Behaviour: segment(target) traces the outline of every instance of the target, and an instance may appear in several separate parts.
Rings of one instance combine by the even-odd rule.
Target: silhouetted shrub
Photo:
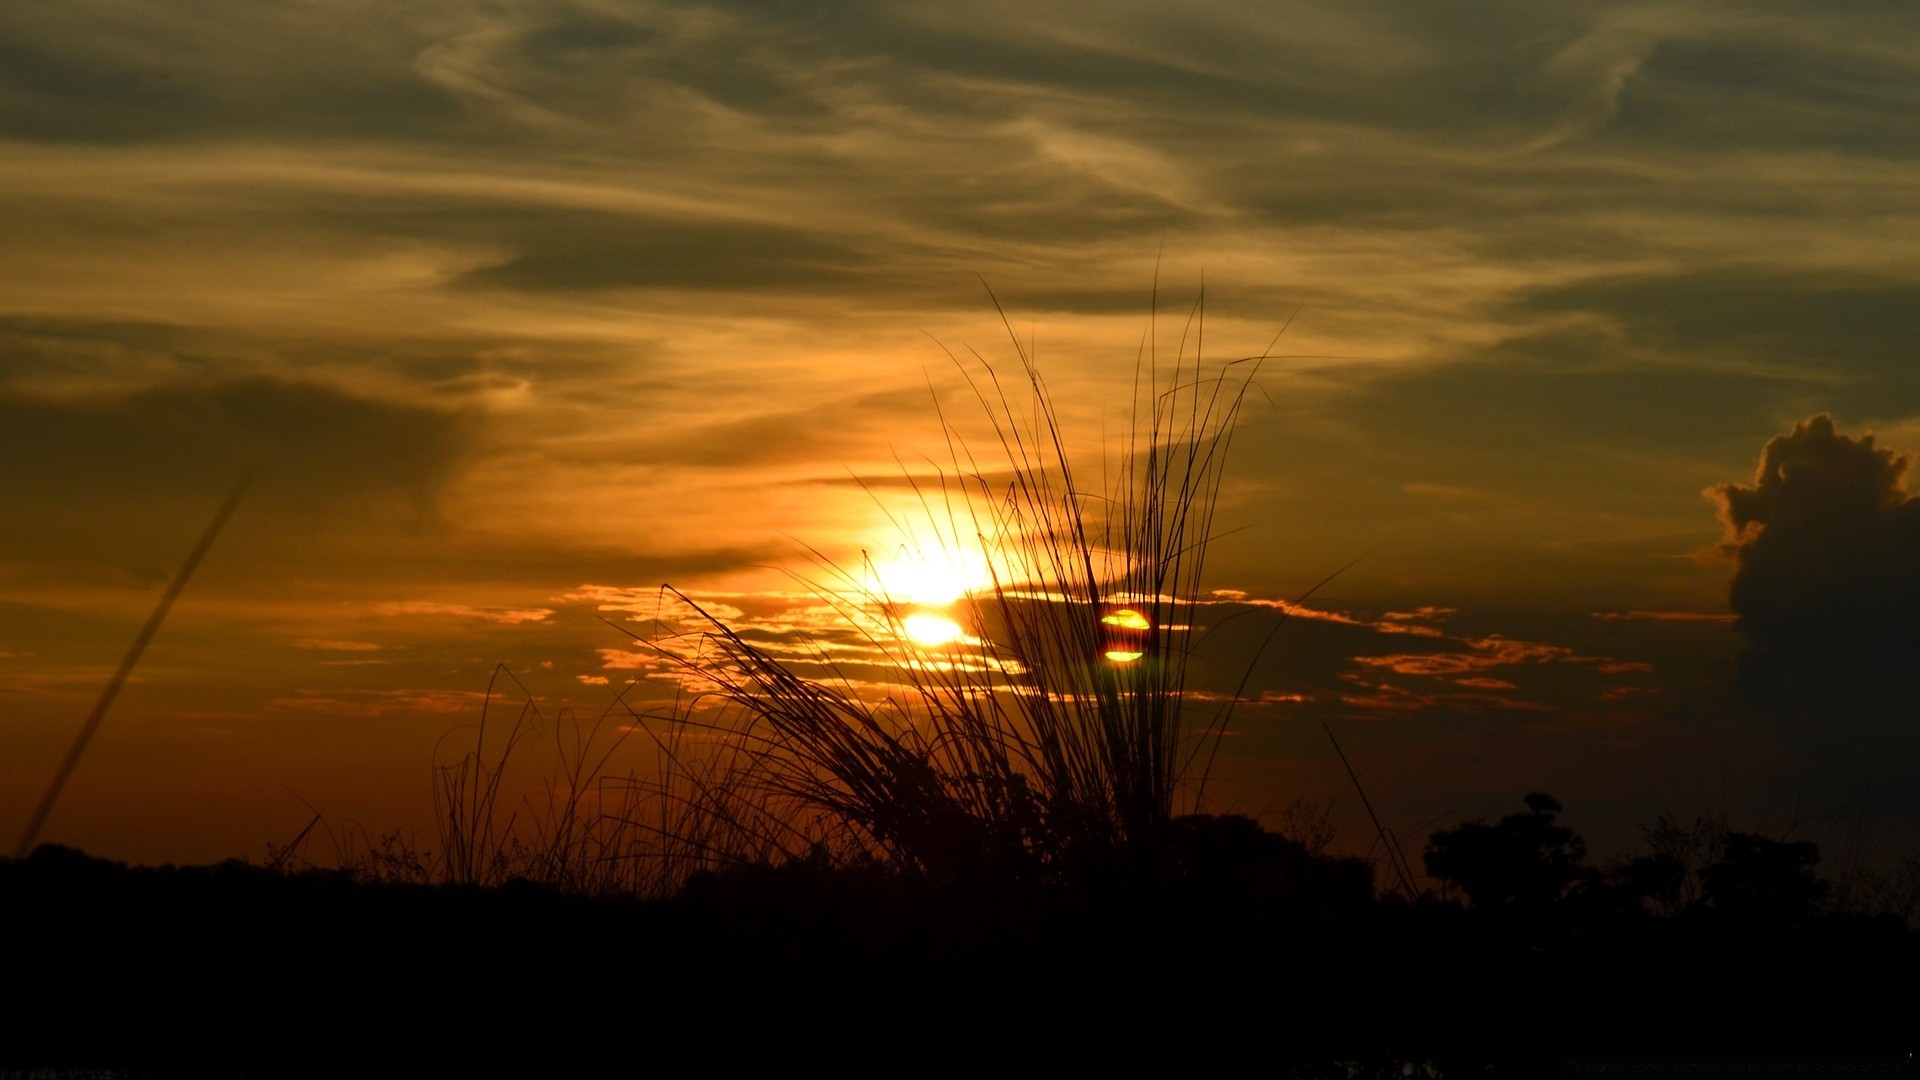
[[[1747,918],[1802,919],[1817,912],[1831,891],[1829,883],[1819,878],[1815,870],[1821,858],[1818,846],[1810,841],[1784,842],[1750,834],[1728,832],[1720,860],[1700,870],[1704,903],[1719,911]]]
[[[1186,815],[1173,821],[1171,852],[1175,879],[1185,888],[1216,897],[1258,898],[1271,903],[1353,909],[1369,905],[1373,898],[1373,865],[1361,859],[1332,857],[1315,853],[1300,841],[1263,829],[1255,820],[1239,815]]]
[[[1548,795],[1536,793],[1525,796],[1528,813],[1505,816],[1496,826],[1475,820],[1431,835],[1423,857],[1429,875],[1464,893],[1474,908],[1538,908],[1563,897],[1583,877],[1584,841],[1575,832],[1555,823],[1562,806]]]
[[[1687,883],[1688,867],[1682,860],[1671,854],[1663,852],[1631,859],[1614,872],[1614,883],[1621,898],[1663,915],[1673,915],[1683,907],[1683,894]]]

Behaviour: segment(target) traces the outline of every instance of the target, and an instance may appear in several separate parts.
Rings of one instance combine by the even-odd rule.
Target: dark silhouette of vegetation
[[[1663,818],[1645,830],[1646,852],[1598,867],[1548,794],[1526,795],[1524,812],[1433,832],[1424,851],[1425,889],[1377,816],[1386,866],[1334,854],[1325,818],[1298,806],[1277,833],[1246,817],[1197,812],[1230,706],[1211,712],[1183,689],[1224,456],[1259,357],[1202,372],[1197,307],[1163,388],[1148,334],[1129,452],[1103,491],[1079,487],[1031,356],[1014,341],[1031,399],[1014,408],[989,367],[975,384],[1004,460],[984,470],[950,428],[951,464],[917,493],[945,545],[981,544],[994,582],[970,601],[972,649],[932,658],[907,644],[900,607],[855,572],[827,597],[898,677],[879,691],[836,673],[829,652],[795,663],[688,601],[696,630],[642,640],[693,689],[668,709],[629,709],[624,694],[594,721],[552,724],[559,760],[542,805],[511,806],[508,761],[549,723],[529,696],[511,722],[485,711],[471,751],[436,771],[437,853],[395,837],[336,839],[335,865],[317,867],[301,852],[323,819],[260,866],[129,868],[54,846],[0,863],[0,904],[15,931],[6,971],[18,994],[0,1041],[0,1067],[62,1064],[247,1076],[379,1072],[568,1074],[650,1053],[666,1067],[925,1068],[1217,1071],[1248,1065],[1292,1077],[1538,1077],[1590,1053],[1757,1055],[1907,1052],[1920,995],[1912,979],[1877,983],[1863,973],[1920,971],[1919,870],[1824,880],[1814,844]],[[615,750],[637,743],[652,753],[653,772],[616,772]]]
[[[85,719],[17,843],[15,857],[24,857],[32,850],[41,831],[106,715],[201,561],[211,548],[250,484],[249,475],[237,483],[162,594],[153,611],[136,635],[118,667]]]
[[[1782,841],[1731,831],[1725,838],[1720,859],[1700,871],[1704,902],[1719,911],[1747,918],[1778,920],[1804,919],[1818,912],[1831,891],[1831,885],[1814,873],[1821,859],[1817,845],[1809,841]]]
[[[1085,1066],[1221,1070],[1251,1055],[1278,1076],[1552,1077],[1571,1057],[1598,1054],[1756,1056],[1841,1054],[1887,1061],[1910,1050],[1920,994],[1912,979],[1872,975],[1920,970],[1920,933],[1896,911],[1841,910],[1813,843],[1717,828],[1685,854],[1666,820],[1645,830],[1649,851],[1597,867],[1551,797],[1529,795],[1523,812],[1434,832],[1425,854],[1436,888],[1414,898],[1379,888],[1372,864],[1331,854],[1323,831],[1279,835],[1242,816],[1188,815],[1170,820],[1158,863],[1120,875],[1031,881],[987,874],[967,883],[923,874],[884,859],[847,860],[823,848],[803,857],[706,868],[658,900],[509,878],[490,886],[426,884],[396,855],[352,869],[122,866],[51,845],[0,865],[0,900],[17,932],[7,957],[10,984],[28,989],[9,1014],[0,1067],[79,1064],[200,1075],[330,1075],[375,1061],[443,1073],[523,1061],[562,1071],[613,1040],[770,1063],[938,1059],[986,1066],[1058,1052]]]
[[[1204,359],[1204,293],[1167,349],[1153,323],[1142,340],[1120,453],[1094,467],[1073,457],[1032,352],[1002,316],[1018,365],[1006,377],[977,355],[954,359],[986,433],[973,444],[943,410],[946,458],[900,478],[908,507],[881,507],[900,529],[899,560],[946,567],[977,561],[980,578],[948,607],[958,636],[931,647],[908,632],[916,600],[892,595],[870,552],[853,568],[816,556],[818,579],[804,582],[833,626],[818,639],[783,633],[778,643],[668,586],[649,634],[609,621],[648,656],[651,673],[676,691],[671,703],[632,704],[623,690],[598,719],[554,718],[559,764],[543,785],[545,805],[512,806],[501,779],[530,734],[549,723],[530,696],[510,725],[496,713],[495,676],[471,751],[436,769],[437,856],[393,860],[362,842],[356,856],[422,871],[420,880],[483,885],[518,877],[566,888],[667,897],[702,874],[764,863],[887,867],[952,888],[1052,885],[1083,889],[1132,888],[1185,858],[1182,816],[1204,810],[1212,762],[1240,695],[1187,694],[1187,665],[1203,636],[1204,570],[1236,420],[1270,351],[1221,363]]]
[[[1211,758],[1232,706],[1212,711],[1184,693],[1219,491],[1238,415],[1265,354],[1217,363],[1203,361],[1204,295],[1190,313],[1169,358],[1151,327],[1136,362],[1134,395],[1120,458],[1093,472],[1067,452],[1061,422],[1029,347],[1005,324],[1019,367],[1006,382],[990,364],[955,359],[990,433],[987,452],[977,451],[942,413],[948,456],[930,475],[904,477],[916,499],[912,522],[901,522],[902,558],[918,562],[977,557],[987,577],[952,612],[967,623],[967,642],[932,654],[903,630],[905,605],[865,568],[819,563],[825,580],[809,583],[896,681],[884,691],[845,676],[824,647],[805,665],[771,651],[685,595],[665,590],[691,617],[692,631],[633,638],[704,689],[669,717],[634,715],[652,729],[695,730],[726,744],[727,766],[718,772],[670,753],[653,792],[674,805],[726,803],[698,823],[713,848],[880,861],[951,883],[994,877],[1038,882],[1149,872],[1168,857],[1174,817],[1201,806]]]
[[[1475,908],[1539,909],[1561,899],[1582,880],[1585,843],[1577,834],[1554,821],[1562,806],[1549,796],[1537,793],[1525,796],[1526,813],[1506,816],[1496,826],[1473,820],[1448,831],[1433,834],[1423,857],[1428,874],[1448,887],[1459,889]]]

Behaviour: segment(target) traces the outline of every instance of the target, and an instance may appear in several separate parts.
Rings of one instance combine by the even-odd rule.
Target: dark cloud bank
[[[1876,444],[1873,436],[1848,437],[1823,413],[1768,442],[1752,484],[1720,484],[1706,493],[1718,503],[1729,535],[1721,549],[1736,563],[1729,596],[1744,643],[1736,669],[1743,703],[1782,724],[1791,742],[1814,761],[1840,757],[1912,774],[1913,708],[1920,700],[1920,505],[1904,484],[1911,458]]]
[[[249,466],[267,468],[270,481],[281,481],[307,501],[321,493],[370,489],[435,489],[465,448],[458,417],[419,407],[386,403],[314,384],[261,378],[206,385],[174,384],[96,400],[40,400],[0,391],[0,447],[13,461],[41,457],[42,467],[8,477],[2,490],[12,497],[17,486],[50,485],[64,496],[86,486],[121,485],[138,491],[179,484],[215,488],[231,474]]]

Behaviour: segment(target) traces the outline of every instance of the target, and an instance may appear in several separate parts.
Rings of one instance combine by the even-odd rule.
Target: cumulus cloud
[[[1789,434],[1768,441],[1752,484],[1721,483],[1705,493],[1717,503],[1728,534],[1720,549],[1737,565],[1728,596],[1745,644],[1738,663],[1741,686],[1758,699],[1801,704],[1893,695],[1910,701],[1920,689],[1920,671],[1912,661],[1920,645],[1920,506],[1904,482],[1911,458],[1877,444],[1871,434],[1854,438],[1840,432],[1824,413],[1797,424]]]

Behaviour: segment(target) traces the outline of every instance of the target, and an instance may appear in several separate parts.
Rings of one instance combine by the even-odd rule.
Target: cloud
[[[649,286],[672,289],[756,289],[803,286],[814,288],[851,281],[872,261],[847,244],[781,225],[648,218],[626,214],[556,211],[532,214],[501,207],[477,209],[485,231],[499,235],[513,253],[505,262],[468,272],[460,281],[473,286],[553,290],[579,290]]]
[[[414,5],[290,5],[249,3],[244,0],[196,0],[159,10],[115,0],[80,0],[27,18],[0,15],[0,135],[41,141],[115,143],[183,140],[220,134],[261,136],[296,130],[318,135],[376,136],[403,127],[456,130],[464,118],[457,99],[413,69],[411,62],[430,39]]]
[[[799,409],[781,409],[702,424],[692,424],[639,440],[634,451],[652,463],[699,468],[731,468],[842,460],[866,448],[873,433],[897,427],[902,416],[927,415],[930,428],[935,419],[932,398],[924,387],[843,395]],[[832,484],[867,483],[841,474],[821,478],[806,476],[805,481]],[[938,480],[903,475],[895,481],[915,480],[931,490],[938,488]]]
[[[153,351],[128,358],[109,326],[90,338],[75,326],[24,344],[16,326],[0,326],[0,459],[19,465],[0,470],[0,542],[9,552],[3,572],[19,580],[68,583],[163,581],[224,494],[244,473],[254,480],[214,559],[221,572],[251,576],[243,591],[259,598],[292,578],[331,578],[350,562],[355,578],[388,571],[411,553],[423,558],[431,538],[446,531],[445,496],[466,470],[481,441],[470,411],[349,390],[292,372],[234,377],[213,363],[200,370],[159,333]],[[87,352],[94,346],[100,360],[88,371]],[[456,557],[442,544],[439,558]]]
[[[933,340],[1008,357],[976,275],[989,279],[1056,390],[1070,448],[1092,460],[1117,431],[1164,240],[1160,329],[1176,338],[1175,293],[1207,271],[1208,355],[1260,349],[1289,311],[1302,309],[1237,440],[1211,570],[1249,593],[1206,609],[1196,685],[1230,692],[1283,611],[1294,616],[1252,676],[1242,730],[1313,711],[1430,726],[1544,724],[1542,708],[1631,712],[1657,682],[1672,701],[1691,657],[1732,650],[1732,629],[1679,615],[1714,611],[1722,570],[1677,559],[1711,538],[1696,492],[1750,460],[1754,435],[1786,416],[1920,416],[1912,149],[1920,143],[1920,25],[1875,6],[1680,0],[1375,4],[1116,1],[1095,5],[774,4],[752,0],[390,0],[62,0],[0,7],[0,457],[0,582],[34,603],[0,617],[0,640],[49,658],[125,633],[112,619],[51,631],[57,612],[151,603],[117,583],[166,578],[242,459],[261,461],[260,479],[178,618],[229,618],[198,669],[234,709],[313,679],[472,689],[468,659],[539,645],[568,692],[635,662],[592,610],[645,629],[663,581],[729,591],[714,611],[798,664],[814,640],[866,680],[872,654],[803,599],[740,595],[808,544],[847,562],[889,545],[881,514],[910,499],[902,473],[943,452],[924,384],[948,368]],[[1292,595],[1364,551],[1369,559],[1302,608],[1246,599]],[[401,709],[318,686],[320,710]]]
[[[412,601],[387,602],[374,605],[376,613],[387,616],[436,616],[478,620],[506,625],[546,621],[554,612],[550,608],[502,608],[480,607],[464,604],[417,600]]]
[[[1654,611],[1630,610],[1593,612],[1591,617],[1604,621],[1612,622],[1627,621],[1682,622],[1700,622],[1719,623],[1733,621],[1738,617],[1730,613],[1683,611]]]
[[[1920,286],[1906,268],[1890,266],[1878,271],[1817,266],[1776,267],[1766,270],[1697,269],[1678,272],[1669,268],[1553,285],[1518,300],[1516,309],[1552,315],[1582,314],[1599,320],[1618,336],[1615,343],[1647,356],[1694,355],[1700,365],[1840,386],[1855,384],[1856,394],[1884,393],[1886,378],[1911,385],[1910,344],[1920,332]],[[1865,371],[1883,376],[1875,387],[1859,386],[1858,373]]]
[[[350,717],[366,718],[410,714],[440,717],[462,715],[479,716],[488,702],[487,694],[476,691],[454,691],[434,689],[298,689],[289,694],[273,698],[266,705],[271,710],[311,713],[333,718]]]
[[[1442,625],[1461,616],[1456,608],[1434,605],[1377,614],[1253,597],[1239,590],[1221,589],[1196,604],[1193,649],[1187,660],[1187,703],[1203,711],[1224,705],[1238,690],[1253,713],[1305,705],[1355,716],[1423,714],[1423,719],[1579,711],[1619,697],[1623,676],[1651,676],[1655,666],[1643,660],[1616,660],[1575,647],[1490,633],[1452,633]],[[898,666],[913,650],[888,646],[889,632],[871,613],[857,626],[852,609],[803,593],[732,594],[696,597],[743,640],[799,673],[833,682],[852,681],[881,692],[898,688]],[[561,600],[668,621],[655,645],[680,654],[702,648],[701,634],[712,627],[652,591],[584,585]],[[653,648],[603,647],[596,649],[604,672],[640,672],[672,681],[685,677],[685,669]],[[976,611],[991,639],[996,621],[989,604]],[[958,657],[970,664],[988,663],[984,654],[966,650]]]
[[[1905,486],[1910,457],[1876,444],[1871,434],[1853,438],[1838,431],[1831,417],[1822,413],[1796,425],[1790,433],[1768,441],[1752,484],[1725,483],[1708,489],[1727,531],[1720,550],[1736,564],[1728,598],[1745,645],[1739,657],[1740,684],[1755,701],[1794,706],[1824,705],[1829,713],[1844,714],[1847,703],[1890,696],[1908,703],[1920,700],[1920,585],[1920,505]]]
[[[218,491],[250,465],[259,473],[252,502],[269,499],[283,510],[325,514],[346,503],[383,493],[420,503],[429,502],[471,446],[470,432],[456,413],[420,405],[385,401],[317,383],[279,377],[260,376],[236,379],[176,378],[130,390],[43,391],[0,384],[0,457],[36,465],[0,474],[0,499],[69,502],[76,492],[116,495]],[[15,344],[0,330],[0,376],[15,357]]]
[[[296,646],[305,649],[354,652],[379,651],[384,648],[380,644],[359,641],[309,638],[297,641]]]

